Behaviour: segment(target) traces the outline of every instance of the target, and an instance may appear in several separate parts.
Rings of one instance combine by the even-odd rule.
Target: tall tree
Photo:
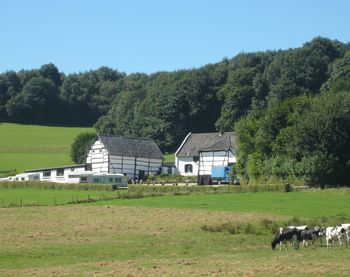
[[[46,79],[42,77],[35,77],[29,80],[23,88],[22,92],[18,94],[9,101],[6,105],[7,112],[10,118],[19,122],[42,123],[46,123],[50,122],[55,115],[53,113],[55,105],[55,101],[57,98],[57,90],[54,84],[51,80]]]

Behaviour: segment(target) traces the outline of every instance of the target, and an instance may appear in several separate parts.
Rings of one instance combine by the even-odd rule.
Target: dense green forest
[[[272,178],[304,183],[335,184],[348,182],[350,175],[350,44],[318,37],[298,48],[283,50],[239,54],[231,59],[226,58],[215,64],[210,64],[200,68],[170,72],[158,72],[150,75],[139,73],[127,74],[105,67],[86,72],[66,75],[60,72],[54,64],[47,64],[36,70],[8,71],[0,75],[0,121],[37,124],[95,126],[99,133],[153,138],[164,152],[173,152],[188,132],[235,131],[237,135],[238,149],[238,165],[237,170],[244,179],[253,182],[265,182]]]

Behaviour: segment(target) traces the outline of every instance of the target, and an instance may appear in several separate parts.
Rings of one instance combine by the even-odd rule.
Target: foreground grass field
[[[104,202],[92,205],[73,205],[40,207],[0,208],[0,276],[243,276],[321,276],[348,276],[350,268],[350,249],[340,250],[337,244],[331,251],[319,246],[315,250],[311,247],[299,250],[289,249],[281,251],[271,251],[270,242],[273,235],[269,233],[248,234],[244,233],[236,234],[203,231],[202,225],[213,226],[227,222],[244,223],[257,223],[263,220],[285,220],[295,215],[302,217],[319,217],[337,214],[349,215],[348,204],[350,200],[349,190],[327,190],[323,191],[284,193],[247,193],[171,196]],[[315,210],[319,205],[319,213]]]
[[[68,165],[72,163],[70,156],[70,147],[76,136],[82,132],[93,132],[92,128],[49,127],[45,126],[25,125],[5,123],[0,123],[0,171],[11,170],[15,169],[20,172],[25,170],[30,169],[54,166]]]

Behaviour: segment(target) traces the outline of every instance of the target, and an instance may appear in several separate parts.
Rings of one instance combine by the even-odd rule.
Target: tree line
[[[86,72],[66,75],[62,73],[52,64],[43,65],[39,70],[8,71],[0,75],[0,120],[24,123],[89,126],[94,125],[98,133],[153,138],[164,152],[173,152],[189,132],[235,131],[237,135],[238,151],[237,170],[243,178],[251,182],[265,181],[272,178],[313,183],[343,182],[349,177],[350,167],[349,93],[350,89],[350,44],[318,37],[300,47],[292,49],[239,54],[231,59],[226,58],[216,64],[209,64],[200,68],[170,72],[158,72],[150,75],[139,73],[127,74],[105,67]]]

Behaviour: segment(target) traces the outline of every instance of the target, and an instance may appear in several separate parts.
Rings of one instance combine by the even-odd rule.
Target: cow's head
[[[275,248],[277,244],[278,243],[276,239],[274,239],[271,243],[272,250],[275,250]]]
[[[324,227],[320,227],[319,232],[319,236],[324,236],[325,238],[326,234],[326,228]]]

